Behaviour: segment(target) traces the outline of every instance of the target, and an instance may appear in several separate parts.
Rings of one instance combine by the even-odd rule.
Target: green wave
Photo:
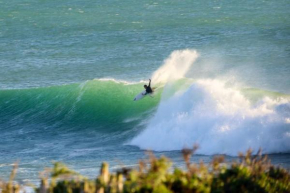
[[[0,116],[2,120],[2,127],[12,127],[15,122],[22,124],[40,124],[43,126],[57,125],[59,127],[65,126],[71,128],[93,128],[105,130],[116,130],[130,128],[134,125],[138,124],[142,118],[146,118],[148,114],[158,103],[160,99],[160,92],[156,92],[154,98],[148,97],[134,103],[133,98],[143,90],[143,83],[130,84],[123,82],[119,82],[112,80],[91,80],[78,84],[74,84],[41,88],[26,89],[4,90],[0,90]]]

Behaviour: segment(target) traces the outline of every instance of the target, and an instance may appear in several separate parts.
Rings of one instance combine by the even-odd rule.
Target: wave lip
[[[143,149],[149,149],[157,151],[161,151],[180,150],[186,147],[190,147],[197,142],[200,146],[198,153],[207,155],[214,154],[222,154],[235,155],[239,151],[244,151],[251,147],[255,151],[261,147],[265,153],[271,153],[290,152],[290,101],[286,98],[279,98],[273,99],[265,97],[253,103],[242,94],[238,89],[226,87],[225,83],[217,80],[205,79],[192,84],[186,91],[182,91],[177,92],[167,100],[161,101],[159,106],[155,115],[150,121],[146,129],[133,139],[130,143]],[[164,90],[170,89],[171,85],[167,85]]]

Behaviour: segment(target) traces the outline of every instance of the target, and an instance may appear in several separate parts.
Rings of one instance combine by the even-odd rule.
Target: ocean
[[[165,0],[148,1],[116,0],[105,1],[79,0],[64,1],[0,0],[0,177],[7,179],[12,168],[11,164],[18,161],[19,165],[17,179],[26,182],[38,183],[39,172],[46,167],[51,167],[54,161],[61,161],[82,174],[94,178],[98,173],[102,161],[109,162],[112,170],[125,166],[135,167],[139,159],[146,158],[145,150],[152,150],[157,156],[165,155],[174,161],[175,166],[184,166],[180,150],[199,144],[199,149],[191,160],[196,161],[202,159],[207,163],[217,154],[224,154],[227,160],[237,159],[238,152],[244,152],[251,147],[255,153],[260,148],[269,156],[274,164],[290,169],[290,0],[267,0],[263,1],[237,0],[219,1],[185,0],[181,1]],[[134,97],[144,89],[143,85],[148,83],[148,78],[152,79],[152,87],[156,87],[154,95],[138,101],[133,101]]]

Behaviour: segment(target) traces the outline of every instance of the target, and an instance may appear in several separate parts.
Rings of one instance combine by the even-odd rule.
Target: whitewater
[[[156,82],[165,83],[161,101],[154,115],[150,120],[145,130],[130,142],[131,145],[136,145],[144,149],[149,149],[157,151],[161,151],[180,150],[184,148],[191,148],[194,144],[198,144],[200,148],[197,153],[209,155],[218,154],[236,155],[237,152],[244,152],[251,147],[256,152],[261,148],[266,153],[286,153],[290,151],[290,105],[289,96],[280,96],[272,98],[266,94],[255,100],[251,100],[238,88],[231,86],[227,86],[227,82],[222,81],[218,79],[210,79],[186,80],[181,83],[176,83],[177,80],[183,78],[186,73],[194,63],[198,56],[197,51],[185,50],[183,51],[174,51],[164,65],[153,74],[153,78]],[[178,88],[187,86],[181,90],[176,89],[176,84]],[[235,85],[232,81],[230,85]]]

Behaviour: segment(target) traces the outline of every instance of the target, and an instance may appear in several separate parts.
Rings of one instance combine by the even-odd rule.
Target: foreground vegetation
[[[232,192],[236,193],[243,192],[255,192],[259,193],[268,192],[290,193],[290,172],[282,168],[273,166],[267,158],[267,156],[262,156],[260,150],[256,156],[251,156],[252,152],[249,150],[246,155],[240,154],[238,160],[230,163],[225,162],[224,157],[220,156],[215,157],[210,164],[205,165],[202,161],[199,163],[191,163],[190,158],[196,149],[196,147],[192,149],[185,149],[182,151],[187,169],[171,168],[172,162],[166,157],[157,158],[151,153],[149,153],[149,159],[140,161],[137,169],[123,168],[113,173],[109,174],[109,167],[107,163],[103,163],[101,167],[99,176],[94,180],[88,179],[71,170],[61,163],[55,163],[53,168],[48,169],[41,173],[41,182],[40,187],[34,189],[37,193],[109,193],[130,192],[146,193],[148,192],[163,193],[180,192],[178,193],[209,192],[217,193],[228,192]],[[0,192],[5,193],[19,192],[22,187],[18,184],[13,182],[18,167],[15,163],[9,182],[0,181]]]

